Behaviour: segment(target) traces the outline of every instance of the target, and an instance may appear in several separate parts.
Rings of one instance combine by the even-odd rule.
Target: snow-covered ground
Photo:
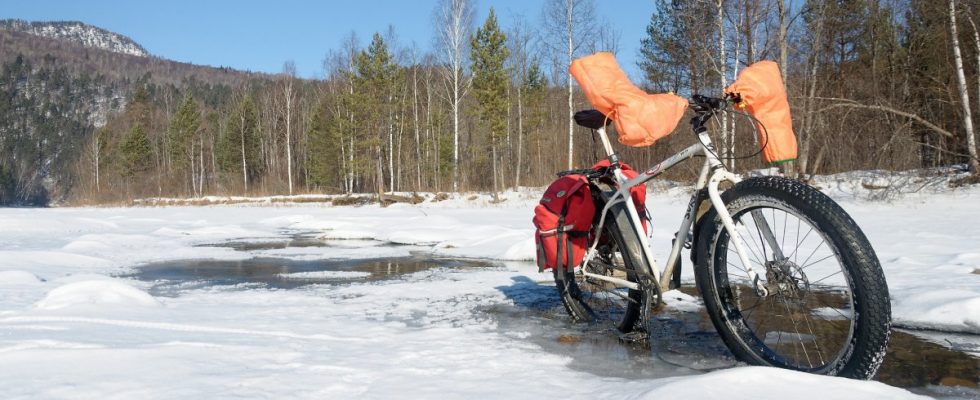
[[[527,338],[532,332],[498,329],[495,320],[476,310],[518,302],[520,288],[548,285],[549,274],[539,274],[530,262],[534,252],[530,219],[538,192],[508,193],[505,203],[491,204],[482,196],[416,205],[325,207],[315,205],[130,208],[0,209],[0,398],[682,398],[915,398],[912,393],[876,382],[862,382],[755,367],[739,367],[704,374],[681,368],[664,378],[638,379],[595,375],[569,357],[546,351]],[[870,202],[830,190],[867,233],[880,257],[891,289],[896,325],[980,334],[980,189],[910,195],[888,202]],[[240,260],[259,256],[296,259],[401,257],[422,252],[444,256],[509,260],[496,268],[436,268],[375,281],[358,272],[290,273],[282,278],[347,278],[349,283],[310,285],[288,290],[235,286],[190,287],[174,297],[150,296],[148,283],[116,277],[138,265],[165,260],[204,259]],[[648,196],[653,217],[655,253],[663,260],[687,202],[682,188]],[[296,232],[311,232],[331,241],[332,246],[242,249],[198,245],[237,241],[286,240]]]

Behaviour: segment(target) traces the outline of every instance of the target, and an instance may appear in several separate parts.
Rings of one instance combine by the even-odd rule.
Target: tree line
[[[537,19],[517,15],[503,22],[493,9],[483,21],[474,21],[474,4],[469,0],[442,0],[433,12],[435,49],[424,53],[417,45],[401,43],[393,27],[364,40],[351,33],[324,60],[324,79],[299,79],[289,62],[279,75],[251,77],[237,84],[161,83],[148,79],[134,86],[123,109],[88,136],[75,163],[73,193],[79,201],[108,201],[146,196],[259,195],[270,194],[441,191],[501,191],[511,187],[546,185],[558,170],[591,165],[600,150],[587,130],[573,126],[570,113],[589,106],[566,72],[573,58],[597,51],[619,52],[619,33],[599,19],[590,0],[548,0]],[[652,92],[720,94],[745,66],[765,58],[779,62],[789,96],[800,146],[799,160],[786,171],[800,177],[858,169],[901,169],[962,165],[977,170],[972,120],[980,103],[980,37],[975,24],[978,5],[967,1],[881,0],[807,0],[658,0],[640,49],[641,86]],[[741,171],[765,166],[754,155],[759,145],[750,124],[741,118],[718,118],[717,141],[731,168]],[[683,123],[676,133],[645,149],[616,147],[626,161],[646,166],[694,142]],[[668,178],[686,178],[697,172],[692,168],[672,171]]]
[[[801,177],[858,169],[903,169],[960,165],[977,174],[977,153],[971,110],[980,107],[980,87],[980,34],[975,23],[979,6],[975,1],[881,0],[808,0],[803,2],[752,0],[673,1],[659,0],[641,49],[641,64],[651,89],[659,91],[712,91],[731,83],[739,69],[765,58],[779,62],[789,95],[800,152],[792,172]],[[739,156],[757,146],[749,124],[725,118],[721,131],[726,155]]]

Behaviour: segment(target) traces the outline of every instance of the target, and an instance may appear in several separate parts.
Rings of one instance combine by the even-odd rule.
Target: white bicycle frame
[[[631,179],[627,179],[620,169],[615,169],[615,178],[618,184],[617,192],[605,203],[598,226],[602,227],[611,208],[620,202],[624,203],[633,227],[637,232],[643,254],[650,269],[648,273],[660,287],[661,292],[668,290],[671,277],[698,211],[698,193],[706,187],[711,205],[715,209],[730,237],[739,258],[760,296],[765,296],[769,293],[765,286],[759,284],[760,276],[751,266],[744,242],[736,229],[732,218],[721,198],[719,184],[726,181],[736,184],[742,179],[727,170],[718,158],[707,132],[703,131],[698,134],[699,143],[693,145],[657,164]],[[647,235],[638,232],[643,227],[637,210],[630,198],[630,189],[646,182],[679,163],[702,154],[705,160],[695,187],[695,193],[692,197],[678,231],[662,275],[656,264]],[[581,273],[586,277],[637,290],[642,289],[638,283],[615,277],[593,273],[584,268],[595,256],[599,238],[597,234],[580,266]],[[609,159],[616,158],[604,126],[597,131]],[[783,257],[767,224],[762,223],[765,238],[772,246],[772,250],[776,259]],[[753,218],[765,218],[753,211]]]

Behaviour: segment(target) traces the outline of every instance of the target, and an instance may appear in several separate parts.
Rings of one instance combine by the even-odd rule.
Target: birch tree
[[[969,95],[964,70],[957,29],[955,0],[949,0],[949,13],[950,29],[959,94],[961,99],[963,112],[963,123],[965,131],[968,153],[970,157],[969,164],[970,173],[977,174],[980,167],[978,163],[974,131],[972,119]]]
[[[547,36],[545,42],[555,54],[560,53],[564,55],[562,68],[555,68],[556,71],[565,71],[567,88],[568,124],[568,159],[567,168],[572,169],[574,165],[574,93],[573,78],[567,70],[581,48],[588,48],[594,29],[595,12],[593,0],[549,0],[544,7],[542,26]]]
[[[285,116],[285,128],[286,162],[287,171],[288,191],[289,195],[293,195],[292,134],[292,115],[294,104],[296,100],[296,94],[294,90],[294,85],[296,78],[296,68],[294,62],[290,61],[285,63],[283,67],[281,89],[281,93],[283,97],[283,104]]]
[[[520,185],[520,178],[525,172],[523,167],[524,129],[524,82],[527,76],[531,56],[532,30],[525,18],[518,16],[515,20],[507,35],[511,57],[509,57],[514,84],[516,88],[517,116],[517,137],[516,162],[514,185],[515,191]]]
[[[473,20],[473,4],[468,0],[441,0],[436,10],[436,25],[438,45],[440,49],[444,64],[443,72],[446,80],[447,94],[452,116],[453,136],[453,191],[459,191],[460,167],[459,169],[460,110],[470,82],[465,75],[466,62],[468,58],[468,40]]]

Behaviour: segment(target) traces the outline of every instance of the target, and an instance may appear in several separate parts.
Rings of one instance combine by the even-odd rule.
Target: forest
[[[326,51],[321,79],[302,79],[288,60],[279,74],[181,75],[169,69],[129,67],[140,74],[126,78],[107,63],[102,69],[64,67],[57,55],[7,57],[0,69],[0,130],[4,155],[0,168],[0,202],[9,203],[110,203],[148,197],[322,193],[357,193],[501,191],[522,186],[544,186],[562,169],[589,167],[597,158],[598,146],[589,130],[572,125],[571,112],[590,107],[567,72],[572,59],[598,51],[620,52],[618,29],[598,18],[594,0],[546,0],[539,14],[503,18],[492,8],[485,19],[476,20],[474,0],[441,0],[432,12],[433,46],[428,50],[399,41],[397,26],[363,37],[353,32]],[[980,4],[971,0],[658,0],[640,48],[637,84],[649,92],[720,95],[744,67],[762,59],[779,63],[790,100],[800,157],[783,171],[799,178],[859,169],[901,170],[943,167],[978,172],[974,117],[980,113]],[[735,172],[766,167],[758,156],[758,138],[745,118],[718,118],[714,139]],[[625,161],[646,167],[694,142],[688,125],[681,123],[672,135],[647,148],[617,148]],[[93,118],[84,109],[97,101],[106,104],[104,122]],[[685,179],[694,173],[694,165],[666,174],[667,179]]]

